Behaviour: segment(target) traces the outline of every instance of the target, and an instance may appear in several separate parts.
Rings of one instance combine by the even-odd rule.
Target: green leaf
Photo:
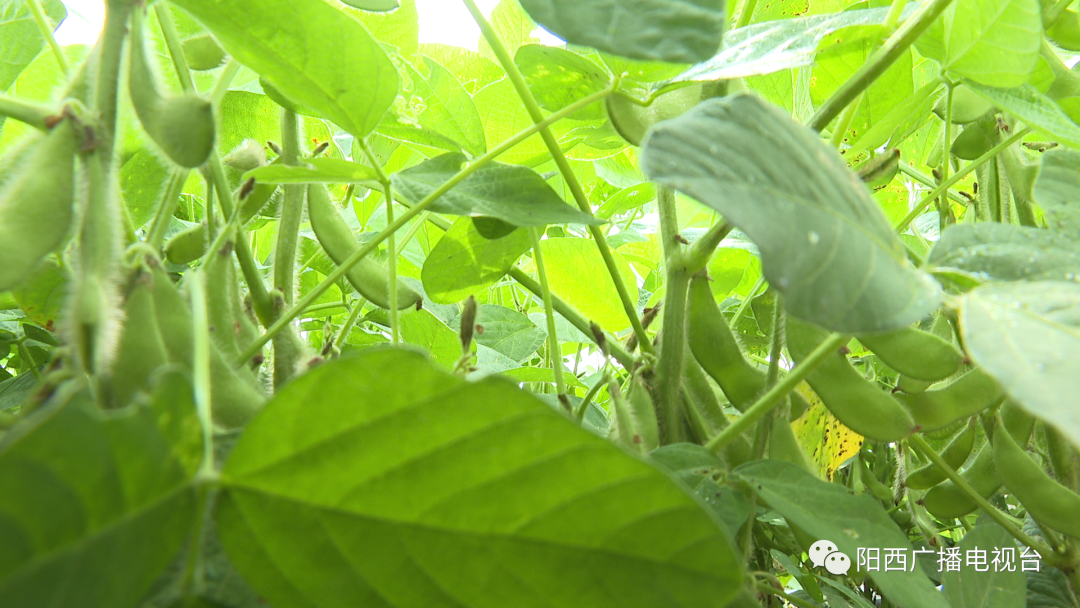
[[[927,270],[946,269],[958,269],[997,281],[1039,280],[1080,281],[1080,249],[1075,240],[1047,230],[989,222],[973,224],[956,224],[948,227],[934,247],[927,261]]]
[[[544,343],[548,334],[536,325],[525,315],[505,307],[491,304],[485,304],[478,307],[476,322],[483,330],[474,332],[474,338],[477,343],[489,347],[516,362],[521,363],[538,350]],[[460,328],[460,317],[450,326],[456,330]]]
[[[1026,574],[1018,569],[1011,571],[998,571],[991,563],[994,548],[1015,547],[1015,542],[1010,534],[997,524],[990,523],[977,526],[965,534],[959,545],[961,554],[967,556],[969,551],[977,549],[985,551],[987,556],[986,571],[978,571],[977,567],[970,564],[956,571],[946,571],[942,575],[945,596],[952,608],[1026,608]]]
[[[477,170],[435,201],[428,209],[433,212],[472,217],[492,217],[516,226],[524,227],[563,223],[590,224],[595,225],[603,222],[569,205],[561,199],[540,175],[528,168],[491,162]],[[461,171],[467,160],[462,154],[448,153],[394,174],[392,178],[395,187],[403,197],[416,203],[429,195]]]
[[[909,266],[902,245],[866,186],[848,169],[839,156],[814,133],[754,95],[743,95],[706,102],[680,117],[658,125],[646,141],[641,166],[656,182],[675,188],[714,209],[747,234],[760,248],[765,277],[783,295],[788,312],[834,331],[857,333],[897,329],[917,321],[935,308],[941,297],[940,288],[924,273]]]
[[[1012,88],[999,88],[968,81],[971,90],[977,93],[1023,121],[1031,127],[1044,131],[1063,143],[1080,147],[1080,127],[1069,118],[1054,101],[1036,89],[1033,85],[1025,84]]]
[[[1042,35],[1041,10],[1038,0],[957,0],[946,9],[942,16],[944,28],[942,69],[953,74],[985,85],[1001,87],[1016,87],[1026,84],[1038,61]]]
[[[1080,209],[1075,194],[1080,187],[1080,152],[1066,149],[1055,149],[1045,153],[1042,158],[1041,167],[1033,186],[1033,199],[1043,208],[1048,226],[1053,230],[1075,239],[1080,236]]]
[[[68,297],[69,270],[64,268],[60,260],[50,256],[41,262],[30,275],[12,294],[28,318],[49,331],[54,331],[58,328]]]
[[[706,81],[763,75],[793,68],[812,65],[820,44],[829,34],[846,27],[862,25],[881,25],[888,13],[888,8],[865,9],[757,23],[731,31],[725,36],[723,47],[718,54],[704,62],[693,66],[675,77],[673,81]],[[904,14],[908,14],[915,8],[909,5]]]
[[[906,138],[908,134],[907,130],[925,121],[930,114],[943,89],[943,85],[936,81],[925,85],[896,105],[870,125],[845,153],[848,156],[854,156],[868,150],[875,150],[889,142],[898,142]]]
[[[258,73],[283,94],[296,103],[316,109],[339,126],[358,137],[364,137],[373,130],[396,97],[398,90],[398,76],[393,64],[360,22],[355,18],[319,0],[266,0],[256,3],[246,0],[177,0],[173,3],[188,11],[213,32],[229,54]]]
[[[137,228],[141,227],[154,217],[162,198],[162,193],[170,176],[171,166],[162,161],[157,154],[147,149],[142,149],[124,163],[120,171],[120,183],[127,214],[133,227]]]
[[[345,4],[352,7],[364,10],[379,12],[391,11],[399,7],[397,0],[340,0]]]
[[[410,104],[423,108],[418,114],[418,122],[423,127],[457,142],[462,148],[473,156],[482,156],[487,150],[484,128],[472,98],[452,74],[432,59],[424,57],[424,63],[429,73],[425,76],[409,66],[409,73],[412,85],[411,95],[415,97]]]
[[[962,297],[959,304],[960,329],[966,349],[974,361],[1000,382],[1010,397],[1031,414],[1056,427],[1075,444],[1080,445],[1080,413],[1065,396],[1080,394],[1080,283],[1046,281],[996,285],[976,289]]]
[[[742,580],[741,561],[714,518],[697,501],[658,470],[574,424],[552,408],[496,376],[469,383],[437,368],[412,351],[381,349],[330,362],[286,385],[248,427],[226,464],[216,515],[223,544],[244,577],[275,606],[410,606],[651,608],[656,606],[723,607],[737,594]]]
[[[603,219],[609,219],[614,216],[619,215],[631,210],[637,209],[656,200],[656,190],[655,185],[649,182],[638,184],[627,187],[617,192],[605,201],[596,212],[596,216]]]
[[[592,47],[613,54],[636,59],[674,63],[697,63],[712,57],[719,49],[725,23],[724,0],[522,0],[521,4],[537,23],[572,44]]]
[[[353,15],[362,22],[374,38],[381,43],[395,47],[400,55],[410,60],[419,52],[419,18],[416,6],[415,0],[401,0],[400,6],[392,12],[375,14],[345,9],[349,13]],[[388,3],[395,0],[374,0],[378,2]]]
[[[540,367],[519,367],[500,372],[501,375],[516,382],[549,383],[554,383],[554,374],[552,369]],[[586,391],[588,387],[569,371],[563,371],[563,377],[564,383],[569,387],[575,387]]]
[[[484,123],[486,138],[489,142],[502,142],[516,135],[526,128],[531,127],[534,123],[509,78],[504,78],[485,87],[477,93],[474,98],[478,111]],[[512,164],[537,164],[549,160],[549,152],[539,132],[526,139],[498,157],[501,162]]]
[[[257,182],[284,184],[315,183],[354,183],[365,184],[375,187],[378,183],[378,176],[374,169],[362,164],[338,159],[322,158],[309,158],[302,161],[309,166],[288,166],[280,164],[272,164],[254,169],[244,174],[244,179],[255,178]]]
[[[790,524],[798,526],[817,539],[831,541],[850,558],[854,574],[858,548],[902,548],[910,554],[911,543],[878,502],[866,494],[853,495],[843,486],[823,481],[791,463],[772,460],[758,460],[736,468],[732,476],[745,482],[757,491],[759,498],[786,518]],[[948,608],[948,604],[920,568],[913,571],[868,572],[878,590],[888,600],[901,608]]]
[[[0,440],[0,550],[0,594],[10,606],[69,606],[115,608],[134,607],[186,540],[195,515],[195,495],[189,483],[201,456],[201,437],[188,381],[174,373],[161,378],[152,406],[137,406],[103,415],[85,393],[61,396],[29,416]]]
[[[630,322],[622,306],[616,289],[595,243],[591,240],[580,238],[549,238],[541,241],[541,248],[551,290],[572,305],[586,317],[594,321],[607,330],[617,332],[630,327]],[[618,271],[630,293],[630,300],[636,303],[638,294],[637,283],[629,266],[618,252],[612,252]]]
[[[517,0],[500,0],[491,11],[488,21],[502,45],[511,57],[515,55],[518,48],[523,45],[535,43],[539,40],[531,35],[537,28],[537,24],[522,9]],[[479,43],[479,52],[493,60],[498,61],[496,54],[492,50],[486,38],[481,36]]]
[[[528,232],[520,229],[500,239],[490,240],[484,237],[477,231],[470,218],[462,217],[456,219],[447,233],[441,237],[426,259],[421,275],[427,296],[436,303],[445,304],[457,303],[492,286],[500,280],[530,247]]]
[[[605,89],[609,84],[612,78],[607,71],[588,59],[570,51],[556,47],[536,45],[527,45],[520,48],[515,57],[515,62],[525,78],[540,107],[554,112]],[[579,120],[597,120],[606,118],[602,103],[598,102],[573,113],[572,118]]]
[[[461,344],[457,332],[448,327],[445,323],[427,309],[408,311],[400,315],[401,336],[404,342],[418,346],[427,351],[434,360],[448,368],[453,367],[462,354]]]
[[[496,63],[484,56],[473,51],[452,45],[426,43],[421,46],[421,53],[434,59],[456,76],[458,80],[466,89],[469,93],[474,95],[482,88],[506,76],[502,68]]]
[[[21,0],[0,0],[0,40],[5,41],[0,47],[0,92],[6,91],[16,80],[19,75],[35,58],[45,46],[45,42],[32,16],[28,3]],[[54,23],[58,24],[68,15],[62,0],[46,0],[40,3],[47,17]]]

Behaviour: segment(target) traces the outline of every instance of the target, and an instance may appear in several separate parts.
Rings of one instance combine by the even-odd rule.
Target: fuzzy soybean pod
[[[954,469],[959,469],[965,463],[972,452],[977,435],[977,419],[972,417],[962,431],[946,446],[941,455],[947,464]],[[946,479],[946,473],[933,462],[909,474],[905,480],[905,485],[911,489],[922,490],[928,489],[940,483]]]
[[[152,289],[153,277],[148,271],[140,271],[133,280],[124,305],[125,319],[118,343],[116,357],[104,385],[108,402],[114,407],[122,407],[130,403],[135,394],[140,390],[146,389],[149,381],[156,370],[169,363],[168,356],[159,328]]]
[[[747,361],[728,323],[721,313],[709,286],[709,278],[699,274],[691,280],[688,298],[688,340],[694,357],[704,370],[715,380],[734,407],[744,412],[766,388],[766,376],[764,372]]]
[[[1026,451],[1006,430],[1000,417],[995,417],[995,425],[991,440],[996,470],[1002,483],[1024,506],[1034,519],[1071,537],[1080,539],[1080,496],[1049,476],[1042,467],[1029,456]]]
[[[632,381],[627,395],[623,397],[617,389],[612,392],[612,404],[615,414],[610,434],[618,442],[631,449],[645,453],[651,452],[659,446],[659,435],[658,418],[648,388],[640,377],[636,376]]]
[[[977,509],[976,503],[960,488],[949,479],[930,489],[923,499],[923,504],[930,513],[942,520],[956,519]],[[992,443],[986,442],[967,468],[959,472],[961,477],[973,487],[980,496],[988,499],[1002,486],[995,468]],[[1006,401],[999,412],[1012,439],[1026,444],[1034,426],[1034,418],[1010,401]]]
[[[897,441],[911,434],[916,428],[915,422],[909,412],[895,399],[852,367],[845,354],[838,352],[827,357],[806,379],[830,412],[842,423],[852,430],[871,440],[884,441]],[[786,334],[789,351],[797,364],[802,362],[828,335],[814,326],[789,316],[787,320]]]
[[[75,180],[75,159],[79,144],[73,119],[65,119],[56,125],[47,136],[33,144],[27,160],[20,165],[18,175],[6,183],[0,197],[0,291],[6,291],[22,283],[41,259],[61,246],[69,234],[74,214]]]
[[[206,306],[211,335],[215,344],[228,361],[234,361],[239,357],[245,344],[241,345],[242,321],[237,316],[239,297],[238,282],[236,278],[235,265],[232,255],[234,237],[231,233],[224,240],[223,246],[209,256],[206,261],[204,267],[206,286]]]
[[[204,256],[209,245],[209,232],[206,224],[202,223],[184,230],[174,235],[166,244],[164,248],[165,258],[171,263],[179,265],[186,265]]]
[[[310,222],[320,244],[334,262],[339,264],[360,249],[351,231],[340,216],[325,186],[321,184],[311,184],[308,188],[308,206]],[[355,289],[371,302],[382,308],[389,308],[389,282],[387,269],[369,257],[365,257],[351,267],[345,276]],[[421,295],[399,279],[397,284],[398,309],[402,309],[418,306],[422,300]]]
[[[237,371],[222,356],[216,345],[212,343],[210,378],[214,423],[226,428],[238,428],[247,422],[261,407],[265,399],[254,378],[245,370]],[[191,368],[194,354],[194,327],[190,308],[164,271],[159,267],[152,270],[154,302],[161,334],[170,361]]]
[[[865,334],[856,336],[863,345],[875,354],[886,364],[904,375],[917,380],[930,381],[938,381],[948,378],[959,370],[964,361],[964,355],[956,346],[933,333],[914,327],[909,327],[895,331],[877,334]]]
[[[959,420],[965,419],[1001,402],[1005,395],[1000,385],[980,368],[975,368],[965,374],[958,379],[942,387],[915,394],[896,393],[895,398],[906,407],[924,432],[930,432],[947,426]]]
[[[154,142],[172,161],[182,167],[197,168],[206,162],[214,148],[216,132],[212,106],[210,102],[193,93],[184,93],[172,96],[162,96],[145,38],[143,9],[132,10],[132,34],[130,58],[129,89],[133,106],[141,124]]]
[[[954,344],[954,338],[953,331],[948,318],[941,310],[935,316],[933,323],[930,329],[930,333],[942,339],[950,344]],[[909,394],[920,393],[928,389],[935,381],[916,379],[901,373],[898,378],[897,385],[897,389]]]

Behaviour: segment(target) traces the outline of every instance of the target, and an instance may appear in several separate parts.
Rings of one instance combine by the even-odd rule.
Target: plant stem
[[[851,78],[847,81],[821,106],[810,120],[808,126],[817,131],[823,130],[835,117],[889,68],[915,41],[948,6],[953,0],[931,0],[918,8],[886,41]]]
[[[484,37],[510,79],[534,123],[538,124],[544,121],[543,113],[534,98],[523,76],[501,42],[496,33],[473,0],[462,0],[479,26]],[[614,257],[602,231],[599,226],[589,225],[588,230],[598,248],[608,272],[614,284],[624,310],[637,337],[642,351],[651,353],[653,349],[639,318],[637,310],[637,303],[632,300],[616,264]],[[581,211],[591,215],[591,207],[577,177],[549,128],[545,125],[539,132]]]
[[[540,123],[536,123],[518,133],[470,164],[426,197],[399,216],[371,240],[349,257],[291,308],[270,325],[266,333],[250,345],[235,363],[236,366],[245,365],[275,334],[345,275],[349,269],[377,247],[387,236],[424,211],[440,197],[462,181],[503,153],[548,125],[592,103],[603,99],[612,93],[610,88],[594,94],[553,114]],[[217,160],[217,167],[224,181],[224,173],[220,165],[220,160],[213,155],[211,161]],[[242,238],[237,243],[246,243]]]
[[[854,119],[862,100],[862,93],[859,93],[851,103],[845,107],[832,134],[830,142],[833,146],[839,149],[844,140],[847,131]]]
[[[48,21],[48,19],[39,0],[25,0],[41,33],[50,47],[62,72],[66,77],[70,72],[70,67],[61,47],[55,38],[53,31],[53,27]]]
[[[161,249],[166,231],[179,203],[179,198],[184,184],[190,173],[189,169],[174,168],[168,187],[163,193],[162,199],[158,206],[158,209],[147,235],[146,241],[156,252]]]
[[[399,333],[396,261],[397,262],[396,234],[391,231],[386,238],[388,251],[388,294],[390,307],[388,313],[391,330],[391,344],[398,344],[400,340]],[[383,189],[386,207],[386,214],[387,224],[392,223],[394,219],[392,182],[383,170],[381,164],[370,149],[362,139],[358,139],[357,144],[368,159],[369,163],[375,170]]]
[[[992,505],[961,476],[918,434],[912,434],[908,439],[909,443],[913,445],[943,471],[949,479],[975,502],[988,516],[1001,526],[1011,535],[1021,543],[1037,551],[1045,558],[1053,554],[1051,549],[1028,535],[1014,525],[1008,516]]]
[[[996,156],[1000,152],[1025,136],[1031,131],[1030,126],[1017,131],[1011,136],[998,144],[960,170],[950,178],[942,182],[922,199],[918,205],[896,226],[896,231],[901,234],[913,220],[917,217],[944,192],[953,185],[960,181],[977,168]]]
[[[943,164],[941,172],[943,182],[949,178],[949,171],[951,167],[951,153],[953,104],[955,85],[951,80],[946,80],[946,115],[944,127],[944,136],[942,156],[943,160]],[[944,230],[947,218],[946,214],[949,210],[949,204],[946,190],[938,200],[939,220],[939,233]]]
[[[790,372],[738,418],[707,443],[706,447],[717,453],[777,405],[827,357],[831,355],[849,340],[849,336],[837,333],[833,333],[817,346],[803,362],[793,368]]]
[[[920,171],[905,161],[901,160],[899,164],[900,171],[907,175],[916,181],[930,188],[934,188],[938,185],[931,177]],[[948,196],[954,201],[966,206],[970,204],[971,201],[952,191],[947,191]]]
[[[13,97],[0,93],[0,116],[5,116],[20,121],[40,130],[48,131],[47,118],[58,113],[55,108],[48,106]]]
[[[182,87],[184,91],[195,91],[195,87],[191,76],[190,71],[179,35],[172,18],[170,10],[167,4],[158,2],[154,8],[166,43]]]
[[[666,296],[662,309],[663,319],[660,354],[656,369],[656,389],[662,434],[661,441],[662,445],[681,441],[684,417],[681,396],[681,387],[686,338],[685,333],[685,314],[690,275],[685,272],[683,247],[679,239],[675,193],[670,187],[658,186],[657,191],[657,202],[659,221],[659,235],[665,263],[666,276],[665,283]]]
[[[563,366],[560,346],[557,335],[551,291],[549,287],[541,250],[541,242],[537,228],[531,226],[528,230],[532,243],[533,255],[541,290],[544,307],[548,334],[547,339],[557,393],[560,401],[567,405],[563,373]]]
[[[759,293],[766,282],[766,280],[763,274],[756,282],[743,300],[730,321],[730,325],[733,329],[741,319],[745,312],[749,307],[752,301]]]
[[[738,29],[747,26],[751,21],[757,5],[758,0],[745,0],[742,7],[741,7],[738,19],[734,29]]]
[[[118,92],[122,52],[127,31],[127,20],[133,5],[127,0],[107,0],[106,5],[106,17],[97,48],[97,78],[95,86],[95,109],[99,119],[100,129],[98,133],[99,145],[95,152],[111,162],[105,163],[105,177],[110,178],[115,141]]]
[[[225,95],[228,93],[231,82],[242,66],[241,64],[234,59],[230,59],[223,70],[211,94],[211,101],[214,108],[219,108]]]
[[[726,222],[720,222],[712,225],[707,232],[687,249],[682,257],[685,271],[688,275],[692,276],[705,268],[715,250],[734,227]]]
[[[194,332],[192,369],[196,412],[201,426],[203,442],[203,457],[199,472],[205,473],[214,471],[213,455],[211,373],[211,351],[204,279],[202,269],[197,269],[185,276],[185,283],[191,294],[192,324]]]
[[[286,184],[283,188],[284,193],[274,258],[274,286],[283,292],[286,306],[292,306],[296,290],[295,281],[296,254],[305,197],[305,186],[301,184]],[[299,116],[291,110],[282,108],[281,124],[282,142],[282,164],[286,166],[298,166],[300,157],[300,125]]]
[[[350,314],[340,331],[338,336],[334,341],[334,347],[340,349],[356,324],[361,313],[366,300],[361,297],[354,305]]]

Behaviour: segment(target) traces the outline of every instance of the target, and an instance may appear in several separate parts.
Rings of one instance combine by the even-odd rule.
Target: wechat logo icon
[[[819,540],[811,545],[809,552],[809,556],[814,567],[825,567],[827,571],[835,575],[844,575],[848,573],[851,565],[850,558],[845,554],[839,551],[835,543],[827,540]]]

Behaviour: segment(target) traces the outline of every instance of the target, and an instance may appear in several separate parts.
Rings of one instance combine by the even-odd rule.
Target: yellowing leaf
[[[821,400],[804,381],[796,389],[810,404],[809,409],[799,418],[791,423],[799,443],[811,457],[811,462],[818,467],[821,476],[831,481],[837,468],[845,461],[858,453],[865,438],[845,426],[828,411]]]

